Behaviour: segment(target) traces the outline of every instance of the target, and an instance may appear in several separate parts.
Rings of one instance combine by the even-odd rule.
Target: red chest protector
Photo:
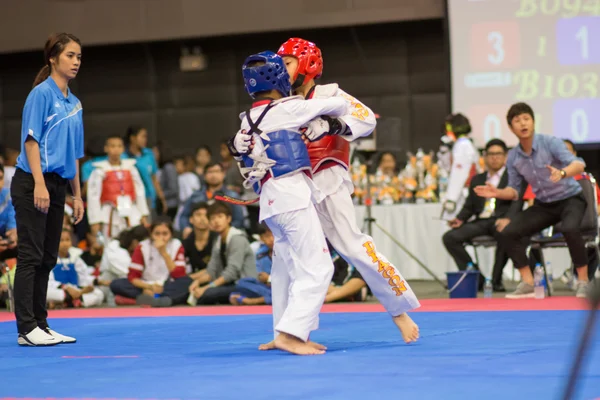
[[[115,206],[117,205],[117,198],[122,195],[129,196],[132,201],[135,201],[136,195],[133,179],[129,170],[123,169],[119,170],[114,170],[106,171],[102,185],[101,204],[109,203]]]
[[[314,173],[332,166],[338,164],[348,170],[350,146],[349,142],[339,136],[330,136],[328,135],[315,142],[310,142],[307,146],[313,172]]]
[[[335,165],[340,165],[348,171],[349,165],[350,142],[337,135],[331,136],[327,135],[317,141],[311,142],[307,145],[313,173],[329,168]],[[311,99],[314,95],[314,86],[308,94],[307,98]]]

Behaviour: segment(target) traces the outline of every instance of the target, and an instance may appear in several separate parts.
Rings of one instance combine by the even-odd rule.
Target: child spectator
[[[235,292],[231,294],[230,299],[231,304],[236,305],[252,305],[271,304],[271,278],[270,278],[272,263],[272,257],[274,242],[274,236],[266,224],[261,223],[258,228],[261,243],[256,253],[256,265],[258,274],[258,278],[248,277],[240,279],[236,285]]]
[[[213,248],[211,258],[206,269],[199,272],[189,288],[188,304],[192,305],[201,304],[229,304],[229,297],[234,290],[236,282],[241,278],[250,277],[257,277],[255,256],[245,233],[231,226],[232,216],[231,210],[225,203],[216,202],[209,207],[207,212],[211,229],[219,235]]]
[[[105,286],[101,286],[101,289],[104,293],[109,306],[116,306],[116,300],[114,294],[110,291],[109,286],[112,281],[118,279],[126,279],[128,274],[131,263],[131,256],[140,243],[149,237],[149,232],[144,226],[140,225],[129,230],[123,231],[120,234],[118,240],[114,239],[109,241],[104,247],[100,264],[100,274],[99,278],[102,282],[106,282]],[[131,299],[121,298],[119,303],[123,305],[130,304],[135,304],[135,300]]]
[[[116,238],[122,230],[141,224],[147,224],[147,219],[149,215],[149,211],[143,182],[135,165],[136,159],[121,159],[124,152],[123,138],[113,135],[106,140],[105,151],[109,159],[97,162],[88,182],[87,200],[88,204],[87,214],[93,235],[102,230],[103,235],[108,238]]]
[[[186,293],[179,288],[188,286],[187,270],[183,245],[179,240],[173,237],[173,230],[170,219],[161,216],[151,225],[150,238],[143,241],[138,245],[132,255],[127,278],[114,280],[109,286],[115,295],[130,299],[136,299],[136,303],[140,305],[148,305],[166,307],[176,304],[185,302],[185,296],[181,300],[176,297],[177,293]]]
[[[204,270],[207,266],[210,260],[213,247],[218,235],[216,232],[211,232],[209,228],[209,223],[207,215],[208,204],[204,202],[200,202],[193,205],[190,218],[190,223],[192,226],[193,231],[183,242],[187,263],[190,265],[192,273],[191,278],[194,280],[198,272]]]
[[[100,289],[94,286],[95,277],[90,273],[89,268],[81,258],[82,250],[76,247],[73,247],[70,229],[63,229],[59,246],[57,264],[50,273],[48,284],[47,300],[49,304],[49,308],[53,308],[57,305],[69,307],[91,307],[101,305],[104,299],[104,294]]]
[[[81,257],[84,262],[90,267],[94,269],[98,269],[102,258],[103,250],[103,244],[99,241],[97,236],[90,231],[86,232],[85,248],[78,247],[83,250]]]

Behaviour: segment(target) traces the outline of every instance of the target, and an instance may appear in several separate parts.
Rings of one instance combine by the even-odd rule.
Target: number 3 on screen
[[[495,65],[499,65],[503,62],[505,57],[504,44],[504,38],[502,34],[497,31],[493,31],[488,34],[488,42],[492,44],[492,49],[493,47],[494,53],[492,54],[488,54],[488,60],[491,64]]]

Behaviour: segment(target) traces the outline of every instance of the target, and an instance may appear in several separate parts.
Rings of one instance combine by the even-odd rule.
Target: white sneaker
[[[585,281],[579,281],[577,285],[576,293],[576,297],[579,298],[587,298],[588,296],[588,285],[589,283]]]
[[[37,327],[26,335],[20,334],[18,338],[18,344],[22,346],[51,346],[56,345],[62,343],[60,339],[50,335],[43,330]]]
[[[75,343],[76,343],[76,338],[71,337],[60,334],[53,330],[49,328],[46,331],[48,334],[66,344]]]
[[[193,293],[190,293],[190,294],[187,300],[187,304],[189,304],[191,306],[196,306],[197,304],[198,299],[196,299]]]

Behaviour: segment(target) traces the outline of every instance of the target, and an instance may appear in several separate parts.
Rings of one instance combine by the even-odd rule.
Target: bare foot
[[[419,338],[419,328],[415,322],[408,316],[409,315],[405,313],[400,315],[392,318],[394,322],[400,330],[404,340],[406,344],[411,343],[417,341]]]
[[[314,355],[325,354],[325,351],[317,349],[310,344],[304,342],[298,338],[288,334],[284,333],[280,333],[276,338],[274,342],[276,348],[280,350],[286,351],[298,355]]]
[[[277,348],[275,345],[275,341],[274,340],[268,343],[259,345],[259,350],[264,351],[273,350]],[[327,347],[318,343],[310,341],[309,341],[305,343],[317,350],[321,350],[323,351],[327,350]]]
[[[273,340],[268,343],[259,345],[258,349],[262,351],[272,350],[276,349],[274,340]]]

